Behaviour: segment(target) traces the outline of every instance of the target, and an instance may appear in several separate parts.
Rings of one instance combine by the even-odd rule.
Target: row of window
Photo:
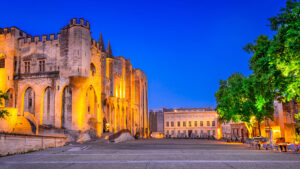
[[[31,65],[30,63],[32,62],[28,61],[24,61],[25,69],[25,73],[30,73],[31,71]],[[39,60],[39,72],[45,72],[45,60]],[[91,69],[93,77],[94,76],[96,71],[95,66],[91,64]],[[1,67],[1,59],[0,61],[0,69]]]
[[[188,130],[184,130],[180,131],[182,130],[177,130],[177,134],[178,136],[182,134],[185,135],[187,135],[188,134]],[[207,130],[207,132],[206,132],[202,130],[201,129],[199,134],[202,135],[206,134],[210,136],[211,134],[211,130]],[[175,133],[175,130],[170,130],[172,131],[166,130],[166,135],[173,135],[174,137]],[[197,135],[198,135],[198,130],[194,130],[193,132],[192,130],[190,134]],[[216,133],[216,131],[214,130],[212,130],[212,135],[215,135]]]
[[[172,121],[169,123],[169,121],[166,122],[166,127],[170,127],[168,126],[174,127],[174,121]],[[177,123],[177,127],[181,127],[181,121],[178,121]],[[197,127],[198,125],[198,121],[194,121],[194,127]],[[188,121],[188,126],[191,127],[192,127],[192,121]],[[183,127],[186,127],[186,121],[183,121],[182,124]],[[210,121],[207,121],[206,124],[206,126],[210,126]],[[203,123],[203,121],[200,121],[200,126],[204,126]],[[215,121],[212,121],[212,126],[215,126]],[[171,123],[171,126],[170,124]]]
[[[30,61],[24,61],[25,69],[25,73],[30,73],[31,68]],[[40,60],[39,63],[39,71],[41,72],[45,72],[45,60]]]

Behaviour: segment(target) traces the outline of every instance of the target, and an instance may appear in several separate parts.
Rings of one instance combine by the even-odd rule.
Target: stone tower
[[[90,26],[89,22],[82,19],[77,20],[77,18],[73,18],[75,19],[70,20],[70,24],[61,29],[61,34],[60,45],[61,49],[60,54],[61,59],[60,66],[63,71],[61,73],[66,75],[70,77],[70,76],[89,77],[89,71],[91,60],[91,43]]]

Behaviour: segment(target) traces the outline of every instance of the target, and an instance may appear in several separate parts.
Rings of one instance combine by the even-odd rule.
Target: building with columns
[[[62,129],[68,132],[81,132],[94,130],[100,137],[107,126],[108,132],[117,132],[123,129],[128,129],[134,135],[138,132],[142,137],[147,137],[149,132],[148,111],[148,88],[147,77],[143,71],[132,67],[130,60],[120,56],[114,56],[109,41],[106,50],[101,34],[97,43],[91,36],[90,23],[82,19],[78,19],[74,18],[56,34],[37,36],[33,36],[16,27],[6,28],[0,28],[0,89],[4,92],[8,92],[9,98],[5,103],[5,107],[16,109],[17,113],[16,119],[9,127],[15,132],[19,131],[15,128],[20,128],[20,123],[29,125],[32,133],[39,133],[40,129],[45,128],[51,128]]]

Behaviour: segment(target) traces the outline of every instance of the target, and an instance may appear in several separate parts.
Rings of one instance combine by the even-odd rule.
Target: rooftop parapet
[[[98,42],[96,42],[93,38],[91,41],[91,46],[99,50],[100,50],[100,46]]]
[[[204,108],[180,108],[176,109],[170,108],[171,109],[165,108],[163,108],[163,111],[166,112],[209,112],[216,111],[212,108],[214,107],[206,107]]]
[[[35,42],[36,43],[41,43],[49,41],[59,40],[60,36],[60,33],[56,34],[52,34],[48,35],[36,36],[32,37],[20,38],[19,41],[19,45],[28,44]]]
[[[76,18],[74,18],[70,20],[69,25],[72,26],[76,26],[74,25],[78,26],[82,26],[88,29],[90,29],[90,25],[89,21],[82,19],[84,18],[78,18],[80,19]]]
[[[21,37],[31,37],[31,35],[30,35],[18,28],[14,26],[13,27],[5,28],[0,28],[0,34],[10,34],[15,35],[15,33],[19,33],[18,35]]]

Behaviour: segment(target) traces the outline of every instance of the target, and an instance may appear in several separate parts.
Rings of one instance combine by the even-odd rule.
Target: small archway
[[[121,120],[122,125],[122,129],[126,129],[127,127],[126,118],[127,120],[126,115],[125,109],[126,110],[124,106],[122,106],[121,110],[122,108],[121,114],[122,112],[122,122]]]
[[[47,87],[44,92],[43,97],[43,103],[42,101],[43,107],[43,113],[42,111],[43,119],[43,124],[48,125],[54,125],[55,116],[54,111],[54,93],[52,88],[51,87]]]
[[[115,109],[114,104],[111,105],[110,120],[111,132],[115,132],[116,131],[115,120],[116,120],[115,117]]]
[[[23,100],[24,102],[24,112],[28,112],[34,115],[35,115],[35,93],[31,87],[28,87],[25,92]]]
[[[116,130],[119,131],[120,131],[121,127],[121,120],[120,116],[121,112],[119,111],[121,111],[119,105],[118,105],[116,109]]]
[[[97,99],[96,93],[92,85],[87,89],[86,94],[86,101],[85,116],[87,121],[86,121],[89,125],[90,129],[92,129],[96,130],[97,126],[97,112],[98,108]]]
[[[14,91],[12,88],[7,91],[8,98],[9,99],[5,100],[5,107],[14,107],[14,103],[13,105],[14,101]]]
[[[86,110],[87,114],[89,114],[94,117],[96,117],[97,113],[97,100],[96,93],[93,87],[91,85],[86,92]]]
[[[125,120],[126,128],[130,130],[131,130],[130,121],[131,115],[130,111],[128,107],[125,108],[126,114],[126,122]]]
[[[90,66],[90,73],[93,77],[96,73],[96,69],[93,63],[91,63]]]
[[[63,89],[62,96],[62,106],[61,123],[61,127],[64,128],[71,128],[72,120],[72,91],[70,87],[68,86],[67,86]]]

